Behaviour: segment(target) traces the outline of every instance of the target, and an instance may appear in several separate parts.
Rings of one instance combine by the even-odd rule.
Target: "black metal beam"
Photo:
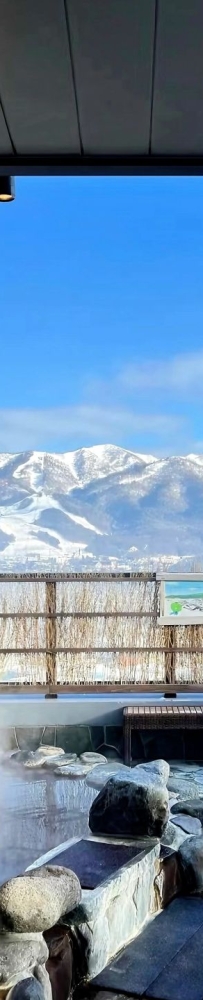
[[[14,155],[9,157],[0,155],[0,174],[5,174],[19,176],[30,176],[34,175],[49,176],[89,176],[93,175],[104,176],[177,176],[203,175],[203,155],[150,155],[143,156],[123,155],[89,155],[61,156],[63,155],[41,156]]]

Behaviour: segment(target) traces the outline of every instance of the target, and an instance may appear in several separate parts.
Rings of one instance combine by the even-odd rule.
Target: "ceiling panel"
[[[154,98],[153,107],[152,153],[174,154],[203,153],[203,0],[159,0],[158,11]]]
[[[66,0],[69,20],[79,112],[80,125],[83,146],[85,154],[96,153],[142,153],[148,151],[150,127],[151,90],[155,11],[155,0],[88,0]]]
[[[80,147],[66,23],[64,0],[1,0],[0,7],[0,92],[13,141],[18,153],[80,153]]]
[[[9,155],[13,153],[12,145],[10,139],[8,131],[6,125],[4,117],[1,106],[0,107],[0,155]]]

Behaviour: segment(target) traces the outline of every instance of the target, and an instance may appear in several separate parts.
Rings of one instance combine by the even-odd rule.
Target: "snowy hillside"
[[[108,444],[63,454],[53,454],[33,452],[15,455],[0,454],[0,572],[12,570],[64,570],[115,568],[156,568],[161,565],[177,568],[190,568],[193,560],[203,560],[203,456],[193,455],[158,460],[150,455],[141,455]]]

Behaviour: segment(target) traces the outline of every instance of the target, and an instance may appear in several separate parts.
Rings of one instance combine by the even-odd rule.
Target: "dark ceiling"
[[[203,164],[203,0],[0,0],[0,171],[28,172],[32,167],[49,170],[78,171],[105,166],[109,169],[152,170],[159,165],[165,170],[176,162],[194,166]]]

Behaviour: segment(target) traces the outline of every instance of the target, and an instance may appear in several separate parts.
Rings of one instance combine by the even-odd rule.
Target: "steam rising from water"
[[[3,733],[0,733],[0,801],[1,813],[0,836],[0,884],[13,875],[19,874],[38,857],[74,836],[87,836],[89,810],[96,793],[86,785],[84,780],[76,780],[72,781],[65,778],[58,778],[52,773],[41,770],[33,771],[16,764],[8,752],[5,752]]]

